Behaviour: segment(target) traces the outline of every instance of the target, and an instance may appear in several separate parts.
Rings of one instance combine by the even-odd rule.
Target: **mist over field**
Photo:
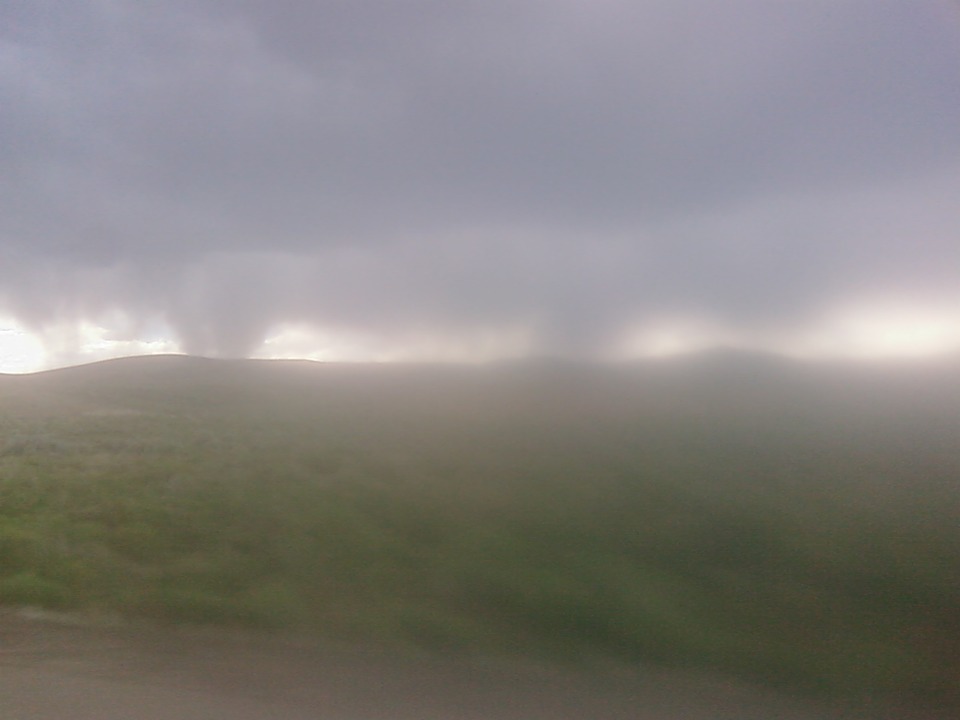
[[[701,671],[834,699],[892,698],[946,708],[959,701],[960,505],[957,423],[960,376],[954,363],[873,365],[799,363],[769,356],[715,352],[674,361],[615,364],[533,361],[485,365],[326,364],[297,361],[228,361],[176,356],[132,358],[24,376],[0,376],[0,602],[9,607],[30,605],[104,618],[249,628],[456,657],[522,657],[589,666],[601,661]]]
[[[283,1],[9,0],[0,7],[0,623],[34,613],[86,628],[153,628],[161,638],[187,628],[382,649],[392,656],[563,665],[609,680],[662,671],[845,703],[886,702],[887,713],[837,711],[839,717],[905,720],[896,703],[955,718],[960,695],[960,5],[952,0],[644,0]]]

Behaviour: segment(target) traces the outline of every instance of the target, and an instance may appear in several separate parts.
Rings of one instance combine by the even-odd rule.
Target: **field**
[[[609,366],[538,362],[482,366],[373,366],[159,357],[120,360],[28,376],[0,376],[0,604],[37,606],[108,618],[250,627],[441,654],[533,657],[571,663],[648,663],[710,671],[773,685],[838,696],[885,695],[960,704],[960,372],[947,365],[864,366],[803,365],[770,358],[719,354],[670,362]]]

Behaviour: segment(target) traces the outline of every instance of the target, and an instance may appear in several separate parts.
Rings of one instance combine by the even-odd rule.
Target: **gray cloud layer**
[[[902,294],[929,303],[956,302],[960,278],[960,11],[948,1],[654,2],[546,0],[312,2],[86,0],[74,3],[16,0],[0,12],[0,307],[35,326],[123,311],[137,323],[158,317],[172,325],[188,352],[242,356],[254,350],[275,323],[292,320],[386,334],[425,329],[440,336],[471,329],[528,323],[544,352],[583,352],[613,342],[626,326],[674,312],[763,332],[805,322],[833,304],[862,295]]]

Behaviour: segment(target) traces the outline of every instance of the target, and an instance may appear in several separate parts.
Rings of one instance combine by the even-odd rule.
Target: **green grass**
[[[918,380],[904,370],[872,378],[778,367],[756,378],[709,368],[379,368],[207,362],[159,357],[0,381],[0,603],[105,612],[164,621],[256,627],[456,653],[509,653],[561,659],[604,658],[713,670],[784,686],[844,694],[881,692],[957,701],[960,695],[960,531],[956,526],[960,451],[954,442],[957,381],[951,375]]]

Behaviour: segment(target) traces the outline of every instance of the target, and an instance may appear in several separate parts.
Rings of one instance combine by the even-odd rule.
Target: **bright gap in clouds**
[[[27,331],[18,323],[9,319],[0,319],[0,373],[28,373],[45,369],[47,361],[47,354],[43,344],[38,337]]]
[[[457,338],[443,338],[429,332],[409,333],[394,337],[377,336],[355,332],[318,329],[306,324],[281,324],[265,341],[253,357],[265,359],[305,359],[336,362],[416,362],[420,361],[478,363],[529,356],[533,350],[532,337],[524,328],[491,329],[469,333]]]
[[[950,310],[946,309],[935,311],[918,308],[906,303],[879,302],[850,306],[835,312],[822,323],[808,332],[797,334],[782,344],[782,351],[789,355],[804,358],[839,357],[867,360],[889,358],[919,358],[960,352],[960,304]]]
[[[647,323],[631,332],[612,357],[616,359],[663,358],[698,352],[715,348],[731,348],[779,354],[800,359],[842,359],[863,361],[931,357],[960,353],[960,302],[955,307],[934,309],[919,307],[908,302],[874,301],[847,305],[834,310],[806,329],[766,335],[740,331],[720,324],[691,319],[673,319]]]
[[[144,337],[118,337],[116,328],[85,321],[72,324],[64,323],[45,327],[39,332],[33,332],[14,320],[0,318],[0,373],[27,373],[127,356],[180,353],[179,343],[171,337],[168,330],[162,336]]]

